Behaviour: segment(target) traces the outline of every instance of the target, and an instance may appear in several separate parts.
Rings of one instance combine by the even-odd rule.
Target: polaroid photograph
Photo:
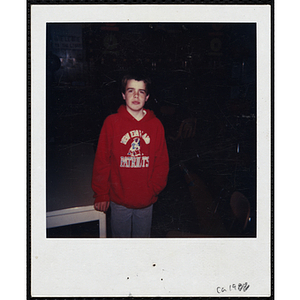
[[[28,292],[31,297],[53,298],[62,297],[74,298],[117,297],[236,297],[269,298],[273,295],[272,278],[272,70],[272,4],[218,5],[214,4],[172,5],[38,4],[29,2],[30,12],[29,60],[30,114],[30,198],[28,202],[30,228],[28,262],[29,267]]]

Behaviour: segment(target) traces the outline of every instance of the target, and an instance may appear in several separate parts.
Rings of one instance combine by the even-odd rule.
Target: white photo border
[[[271,297],[271,205],[271,165],[272,157],[271,139],[272,133],[271,64],[271,5],[158,5],[100,5],[31,5],[31,121],[31,188],[30,211],[31,224],[30,239],[30,293],[32,297],[118,297],[122,296],[145,297]],[[148,239],[46,239],[46,182],[45,169],[46,145],[45,140],[46,90],[46,25],[49,22],[75,22],[220,22],[257,23],[257,234],[256,238],[238,238]],[[237,290],[228,292],[228,286],[246,282],[251,286],[243,293]],[[218,287],[227,289],[225,293],[218,293]]]

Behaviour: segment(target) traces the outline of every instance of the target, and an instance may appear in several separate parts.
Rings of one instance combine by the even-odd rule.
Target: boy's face
[[[142,81],[137,81],[133,79],[127,81],[126,90],[125,88],[125,93],[126,94],[122,93],[123,99],[124,99],[126,103],[127,109],[130,112],[135,113],[135,114],[143,110],[143,108],[145,104],[149,97],[149,95],[147,95],[146,88],[146,84]]]

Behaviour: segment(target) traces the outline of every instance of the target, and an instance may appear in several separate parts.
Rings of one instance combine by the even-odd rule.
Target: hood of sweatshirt
[[[144,109],[144,110],[146,113],[144,117],[140,120],[139,121],[134,118],[127,110],[125,105],[121,105],[118,110],[118,113],[121,114],[129,121],[135,121],[141,123],[147,122],[155,118],[155,115],[153,111],[148,109]]]

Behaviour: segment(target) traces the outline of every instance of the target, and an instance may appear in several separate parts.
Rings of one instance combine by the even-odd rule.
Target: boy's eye
[[[146,93],[146,91],[144,90],[140,90],[137,92],[143,95],[147,94]],[[134,93],[134,89],[129,89],[128,88],[127,93]]]

